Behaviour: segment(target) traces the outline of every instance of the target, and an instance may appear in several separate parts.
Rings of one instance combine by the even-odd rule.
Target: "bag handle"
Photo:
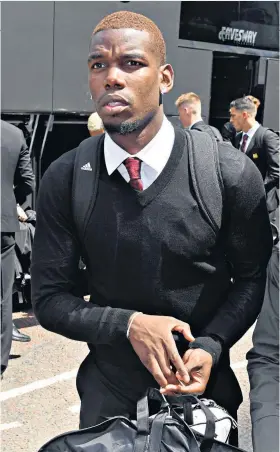
[[[144,452],[146,449],[146,445],[150,431],[149,418],[149,400],[157,400],[161,402],[161,410],[165,410],[169,409],[169,405],[164,396],[160,392],[160,391],[154,388],[148,388],[145,395],[138,401],[137,406],[137,435],[135,441],[133,452]]]
[[[195,396],[187,396],[188,400],[184,401],[183,404],[184,417],[184,421],[183,421],[185,425],[189,426],[188,420],[190,420],[189,410],[190,410],[191,399],[193,399],[200,407],[204,413],[206,418],[206,426],[205,433],[201,442],[200,449],[201,452],[211,452],[215,437],[215,417],[211,411],[200,399]],[[171,412],[178,421],[180,419],[182,422],[182,418],[178,414],[174,408]],[[184,415],[187,414],[187,417]]]
[[[163,433],[163,430],[166,418],[168,416],[169,412],[165,410],[158,413],[152,423],[149,448],[152,452],[160,452],[161,448],[161,441]]]
[[[201,452],[210,452],[212,448],[215,437],[215,418],[212,412],[199,398],[195,397],[194,398],[204,413],[206,417],[206,427],[204,436],[200,446]]]
[[[144,397],[138,401],[137,406],[137,432],[140,434],[149,434],[149,400],[158,400],[161,404],[160,410],[169,408],[169,405],[164,396],[160,392],[160,391],[154,388],[148,388]]]

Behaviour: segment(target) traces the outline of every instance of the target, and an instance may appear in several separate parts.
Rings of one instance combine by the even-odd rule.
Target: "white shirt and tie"
[[[242,151],[246,153],[250,142],[252,139],[254,135],[260,126],[260,124],[256,121],[254,125],[249,131],[245,133],[244,131],[242,134],[242,138],[240,142],[240,150],[242,150],[242,145],[244,138],[244,136],[247,136],[249,138],[245,138],[246,144],[245,142],[244,151]]]
[[[141,170],[141,179],[143,183],[143,190],[147,189],[156,179],[160,174],[165,166],[170,156],[174,144],[175,136],[174,128],[164,115],[163,122],[161,128],[155,136],[143,149],[133,156],[128,153],[114,142],[107,133],[105,134],[104,147],[104,152],[105,162],[109,177],[116,169],[129,184],[130,178],[128,171],[123,163],[129,157],[137,158],[142,161]]]

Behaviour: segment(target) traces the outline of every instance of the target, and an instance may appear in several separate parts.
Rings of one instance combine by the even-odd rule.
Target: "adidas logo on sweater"
[[[90,171],[92,171],[92,168],[89,161],[88,163],[87,163],[81,167],[81,170]]]

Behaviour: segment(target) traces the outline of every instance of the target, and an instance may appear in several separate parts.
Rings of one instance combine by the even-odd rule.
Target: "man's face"
[[[230,110],[230,121],[236,130],[238,132],[242,131],[246,122],[248,117],[248,113],[245,111],[235,109],[237,108],[232,107]]]
[[[173,71],[170,65],[160,66],[157,54],[155,53],[153,43],[148,32],[129,29],[111,29],[99,32],[92,37],[88,64],[89,70],[89,83],[92,96],[97,112],[101,118],[107,131],[125,134],[143,128],[153,119],[159,108],[160,90],[167,92],[173,87]]]

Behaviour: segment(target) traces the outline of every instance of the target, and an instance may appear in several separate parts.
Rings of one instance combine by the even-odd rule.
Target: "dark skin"
[[[146,121],[150,119],[146,127],[142,130],[138,130],[130,134],[123,136],[117,133],[110,134],[111,138],[121,147],[132,155],[138,152],[149,143],[159,130],[163,120],[163,108],[159,104],[159,95],[161,91],[168,92],[173,88],[173,68],[168,64],[160,66],[159,57],[154,53],[149,34],[145,32],[131,29],[123,30],[105,30],[94,35],[92,39],[88,63],[89,71],[89,86],[97,111],[103,122],[105,127],[109,124],[118,125],[124,122],[132,122],[139,119]],[[122,97],[128,104],[118,112],[110,111],[102,106],[109,95],[117,95]]]
[[[102,120],[106,130],[114,141],[131,155],[135,155],[148,144],[160,129],[164,117],[163,108],[159,103],[160,92],[167,93],[172,89],[174,76],[172,67],[168,64],[161,65],[159,56],[156,50],[156,46],[148,32],[129,29],[122,29],[114,30],[110,29],[99,32],[92,37],[88,61],[90,90],[98,113]],[[194,340],[188,324],[172,317],[139,314],[134,318],[128,335],[132,346],[143,364],[151,373],[166,395],[176,393],[204,393],[210,374],[212,365],[212,358],[209,353],[199,349],[188,351],[181,359],[172,335],[172,331],[180,332],[190,342]],[[133,132],[122,134],[119,128],[132,126]],[[175,372],[170,369],[173,364]]]

